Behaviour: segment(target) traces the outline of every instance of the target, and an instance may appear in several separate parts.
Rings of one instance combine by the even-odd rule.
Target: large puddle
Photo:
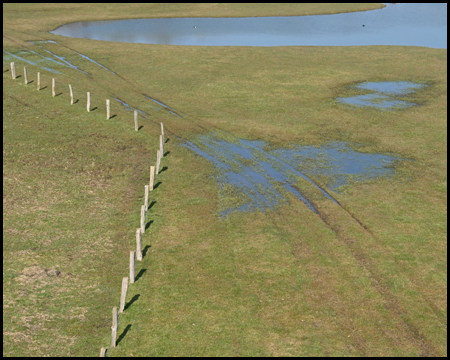
[[[312,202],[307,199],[298,184],[300,179],[306,184],[322,194],[331,201],[337,202],[327,190],[339,191],[339,187],[355,181],[365,181],[382,176],[390,176],[394,174],[393,165],[401,158],[385,155],[364,153],[353,150],[344,142],[333,142],[321,147],[305,146],[299,146],[288,149],[268,150],[267,144],[262,141],[251,141],[239,139],[227,141],[213,134],[199,136],[194,142],[187,142],[183,145],[213,163],[217,171],[216,178],[223,198],[238,200],[231,202],[227,200],[222,202],[220,216],[225,216],[234,211],[253,211],[258,209],[264,211],[281,203],[287,192],[293,194],[311,210],[317,212]],[[316,179],[320,178],[320,186]]]
[[[338,97],[337,101],[341,103],[361,107],[373,107],[381,109],[390,110],[402,109],[413,106],[417,106],[418,104],[411,101],[405,100],[405,97],[410,95],[426,87],[427,85],[403,81],[396,82],[365,82],[355,85],[350,88],[352,90],[363,92],[363,94],[349,97]]]

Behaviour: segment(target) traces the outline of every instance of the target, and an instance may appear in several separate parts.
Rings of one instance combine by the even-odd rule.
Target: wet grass
[[[20,60],[4,59],[4,355],[97,355],[101,346],[109,346],[111,308],[119,303],[121,277],[127,276],[128,253],[133,247],[143,190],[158,145],[159,121],[165,124],[168,152],[149,214],[151,223],[144,237],[145,257],[136,270],[140,277],[129,289],[128,306],[119,323],[119,346],[110,354],[116,356],[446,356],[446,158],[447,50],[390,46],[352,47],[212,48],[112,43],[58,37],[46,32],[65,22],[97,19],[143,17],[151,10],[153,16],[261,14],[284,15],[270,7],[249,8],[226,5],[183,5],[159,6],[121,5],[100,10],[100,5],[15,5],[4,5],[4,50],[14,54],[26,46],[35,51],[44,50],[25,41],[50,39],[59,42],[40,45],[91,75],[56,63],[62,95],[51,98],[51,74],[41,70],[43,91],[37,93],[35,83],[25,86],[22,78],[11,80],[8,62],[15,61],[18,74],[22,74]],[[341,206],[330,201],[301,179],[294,185],[305,190],[319,213],[314,213],[288,191],[285,202],[268,212],[231,213],[223,220],[219,215],[222,204],[212,164],[180,145],[210,131],[221,131],[225,140],[265,140],[273,150],[299,145],[319,146],[335,140],[358,144],[358,151],[393,155],[410,159],[397,166],[395,177],[353,183],[332,194]],[[423,105],[392,113],[368,108],[349,109],[335,101],[349,85],[367,81],[400,81],[427,82],[428,88],[413,95]],[[135,134],[132,114],[116,102],[112,121],[104,119],[103,100],[113,96],[145,112],[140,118],[141,130]],[[184,116],[178,118],[144,96],[151,96]],[[235,189],[225,189],[228,203],[241,204]],[[67,84],[72,83],[78,103],[70,107]],[[94,111],[87,115],[85,91],[91,91]],[[27,65],[30,80],[41,68]],[[74,50],[94,60],[117,75],[78,55]],[[61,272],[61,276],[50,276],[52,268]]]

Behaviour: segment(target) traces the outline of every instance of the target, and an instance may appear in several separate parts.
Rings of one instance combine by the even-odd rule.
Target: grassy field
[[[147,5],[3,4],[3,50],[34,62],[30,63],[3,53],[3,190],[4,194],[3,295],[3,355],[8,356],[93,356],[110,343],[111,307],[118,306],[122,277],[128,276],[128,256],[134,245],[149,167],[155,163],[160,121],[164,123],[167,141],[157,188],[151,193],[148,228],[143,238],[144,258],[137,268],[138,280],[129,286],[126,310],[120,318],[117,347],[108,354],[112,356],[447,356],[446,160],[447,88],[447,49],[393,46],[339,47],[192,47],[113,43],[60,37],[47,32],[67,22],[138,17],[301,15],[378,8],[381,4],[297,5],[191,4]],[[391,154],[413,160],[398,163],[395,177],[354,183],[333,194],[341,206],[322,198],[299,179],[298,185],[314,200],[318,215],[290,194],[281,205],[265,212],[232,213],[224,219],[217,214],[224,201],[233,201],[233,193],[224,194],[215,181],[213,165],[180,144],[212,131],[228,139],[266,140],[274,149],[298,145],[318,145],[337,140],[361,144],[364,152]],[[429,85],[413,97],[421,106],[393,112],[339,105],[335,99],[349,92],[348,85],[363,81],[413,81]],[[113,99],[112,119],[105,120],[104,100],[113,96],[146,113],[139,118],[141,129],[135,133],[132,113]],[[32,84],[24,85],[23,76],[13,81],[8,66],[14,60],[18,75],[23,75],[22,66],[26,64]],[[86,73],[45,59],[29,50],[49,57],[48,49]],[[144,96],[162,101],[183,117],[174,116]],[[93,112],[86,113],[86,91],[91,91]],[[58,97],[51,97],[51,77],[56,78]],[[76,103],[70,106],[68,84],[73,85]],[[41,71],[41,92],[36,90],[36,71]],[[77,54],[84,54],[107,68],[100,67]],[[51,66],[58,74],[43,70],[41,66]],[[51,39],[57,43],[27,43]]]

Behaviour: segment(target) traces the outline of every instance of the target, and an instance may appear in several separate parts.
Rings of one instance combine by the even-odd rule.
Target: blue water
[[[51,32],[57,35],[80,38],[121,42],[174,45],[223,46],[344,46],[389,45],[422,46],[436,48],[447,48],[447,4],[387,4],[383,9],[329,15],[273,17],[221,18],[165,18],[80,22],[64,25]]]
[[[402,109],[419,104],[401,99],[399,97],[411,94],[426,87],[426,85],[402,81],[398,82],[364,82],[353,86],[353,89],[372,92],[371,93],[358,95],[350,97],[337,97],[338,102],[360,107],[373,107],[388,110]]]
[[[322,147],[304,146],[299,146],[289,149],[266,150],[267,144],[262,141],[252,141],[237,139],[232,142],[227,141],[214,134],[200,136],[193,142],[186,142],[184,145],[197,154],[210,161],[216,169],[216,179],[222,192],[225,193],[233,188],[234,196],[240,199],[239,204],[233,207],[223,207],[220,212],[221,216],[225,216],[234,211],[252,211],[259,210],[264,211],[280,204],[284,198],[284,193],[289,192],[294,195],[312,211],[317,212],[316,208],[302,193],[302,189],[298,189],[299,178],[303,178],[318,189],[326,198],[337,203],[327,188],[338,193],[341,186],[350,184],[354,181],[365,181],[382,176],[392,176],[394,172],[393,165],[400,159],[393,156],[378,154],[369,154],[356,151],[343,142],[332,142]],[[314,180],[319,176],[327,182],[320,185]]]

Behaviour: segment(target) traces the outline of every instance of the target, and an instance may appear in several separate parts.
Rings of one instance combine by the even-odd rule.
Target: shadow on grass
[[[137,301],[140,296],[140,294],[135,294],[137,295],[134,295],[132,299],[124,306],[124,311],[130,307],[133,303]],[[142,273],[142,270],[141,271]]]
[[[152,220],[148,222],[145,227],[145,230],[147,230],[151,225],[154,221]]]
[[[170,151],[168,151],[164,153],[163,157],[168,156],[166,155],[170,154]]]
[[[138,131],[142,129],[143,127],[143,125],[142,125],[138,127]]]
[[[118,115],[115,114],[113,115],[108,119],[112,119],[116,117]]]
[[[94,111],[98,109],[98,107],[93,107],[95,108],[90,109],[90,111]]]
[[[165,141],[165,143],[168,143],[170,140],[170,138],[167,138]]]
[[[27,85],[33,83],[35,81],[31,80],[27,82]]]
[[[116,342],[116,347],[119,344],[126,335],[129,330],[130,330],[131,326],[131,324],[128,324],[122,333],[119,337]]]
[[[137,275],[136,274],[135,283],[138,279],[139,281],[140,276],[141,278],[142,276],[147,270],[148,269],[141,269]]]
[[[43,86],[45,87],[41,87],[40,90],[43,90],[47,88],[49,86]]]
[[[75,103],[72,104],[74,104],[78,103],[79,99],[75,99],[77,100],[73,102]]]
[[[150,245],[146,245],[142,251],[143,258],[144,257],[145,257],[148,251],[151,247]]]
[[[167,168],[169,167],[165,166],[160,170],[160,174],[161,173],[165,171],[169,169]]]
[[[151,209],[156,203],[157,202],[153,200],[149,205],[147,210]]]
[[[159,182],[155,184],[153,189],[155,189],[159,187],[162,183],[160,180]]]
[[[61,92],[57,94],[55,94],[55,97],[62,95],[62,92]]]
[[[22,75],[17,75],[15,78],[17,79],[18,78],[22,77]]]

